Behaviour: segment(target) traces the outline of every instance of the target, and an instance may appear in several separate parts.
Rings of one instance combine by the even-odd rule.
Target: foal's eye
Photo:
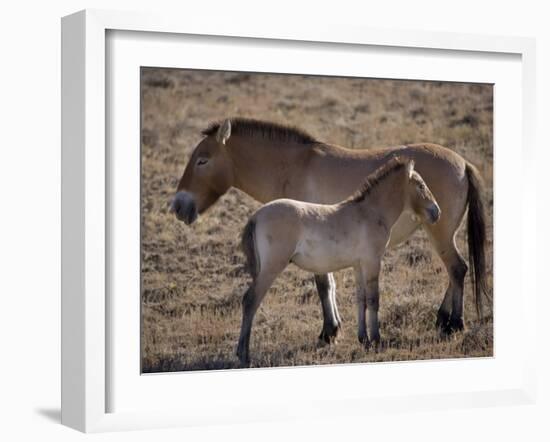
[[[208,159],[206,158],[199,158],[197,161],[196,165],[199,166],[205,165],[208,161]]]

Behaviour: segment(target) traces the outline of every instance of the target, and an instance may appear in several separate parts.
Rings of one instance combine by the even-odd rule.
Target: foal
[[[243,232],[242,243],[253,282],[243,297],[243,316],[237,354],[242,365],[249,365],[249,342],[254,315],[274,280],[290,262],[307,271],[317,274],[323,274],[350,267],[354,268],[357,287],[358,331],[359,341],[368,348],[371,340],[378,345],[380,339],[378,317],[379,298],[378,283],[381,260],[389,240],[392,227],[404,211],[410,212],[412,216],[430,224],[437,222],[440,216],[440,209],[434,197],[422,178],[414,169],[414,161],[399,158],[393,158],[367,177],[363,185],[354,195],[339,203],[332,205],[315,204],[288,199],[280,199],[264,205],[251,217]],[[367,312],[370,341],[367,332],[365,312]]]

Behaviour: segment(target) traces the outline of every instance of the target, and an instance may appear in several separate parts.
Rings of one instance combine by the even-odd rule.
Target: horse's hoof
[[[319,349],[332,346],[331,345],[337,344],[337,340],[335,339],[333,339],[329,342],[328,342],[323,338],[319,337],[316,348]]]
[[[464,324],[462,320],[458,320],[454,321],[450,320],[447,324],[442,327],[439,327],[439,332],[441,340],[442,339],[447,339],[451,337],[452,335],[456,333],[464,330]]]
[[[445,313],[440,311],[436,322],[436,326],[439,330],[442,337],[447,337],[451,335],[456,332],[463,331],[464,329],[464,322],[462,318],[458,317],[454,317]]]
[[[331,327],[328,331],[324,326],[319,336],[319,341],[325,344],[325,345],[329,345],[335,343],[340,330],[340,326],[339,325]]]
[[[454,318],[452,316],[449,322],[448,327],[451,333],[462,331],[464,330],[464,322],[462,318]]]
[[[326,345],[330,345],[331,341],[330,337],[323,331],[322,331],[319,336],[318,339],[320,344]]]
[[[450,321],[446,321],[448,322],[442,323],[437,325],[437,329],[439,333],[440,338],[442,339],[446,339],[450,337],[453,333],[453,331],[450,325]]]
[[[444,311],[440,310],[439,310],[437,314],[436,327],[436,329],[440,330],[442,333],[446,333],[446,329],[448,328],[450,319],[450,314]]]

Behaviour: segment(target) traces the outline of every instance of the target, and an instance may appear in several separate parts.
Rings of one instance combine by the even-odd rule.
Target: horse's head
[[[195,148],[179,182],[175,196],[171,204],[170,211],[174,213],[178,219],[189,225],[193,223],[197,218],[201,214],[216,202],[233,184],[233,167],[227,151],[226,142],[231,133],[231,124],[229,120],[225,120],[219,127],[215,134],[207,135]]]
[[[411,210],[423,221],[429,224],[434,224],[439,220],[441,213],[440,208],[435,198],[419,173],[414,170],[414,161],[409,161],[407,164],[407,183],[408,205]]]

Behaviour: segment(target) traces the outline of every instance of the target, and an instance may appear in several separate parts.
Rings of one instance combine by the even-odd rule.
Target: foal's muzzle
[[[179,191],[175,196],[171,204],[170,208],[170,212],[175,214],[178,220],[182,221],[188,225],[192,224],[198,217],[198,213],[194,199],[193,195],[189,193],[184,191]]]
[[[427,215],[428,215],[428,219],[431,224],[435,224],[439,219],[441,214],[441,210],[437,204],[432,204],[431,206],[426,209]]]

